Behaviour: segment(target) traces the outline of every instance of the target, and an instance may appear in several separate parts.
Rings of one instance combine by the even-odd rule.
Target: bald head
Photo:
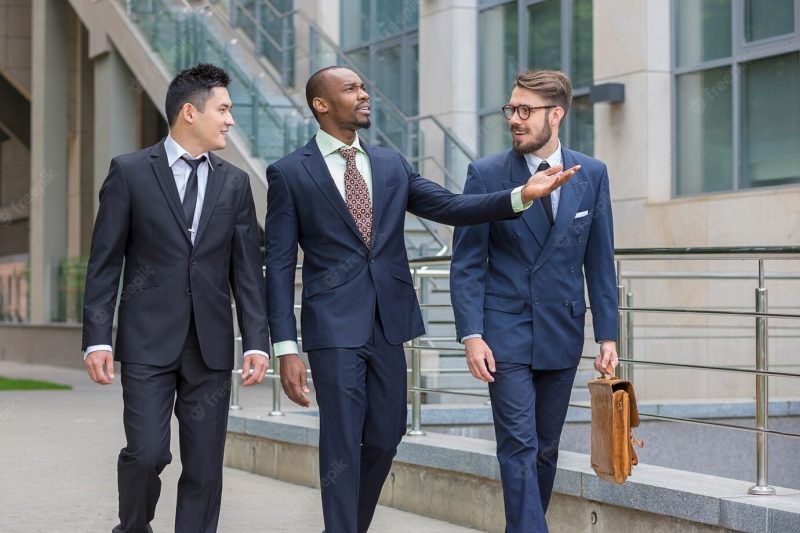
[[[308,80],[305,88],[307,103],[317,121],[319,118],[313,103],[315,98],[325,98],[326,94],[326,83],[329,77],[328,74],[337,70],[346,70],[350,73],[349,69],[335,65],[323,68],[314,73]]]

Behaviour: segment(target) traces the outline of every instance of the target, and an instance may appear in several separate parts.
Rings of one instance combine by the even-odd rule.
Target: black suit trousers
[[[171,413],[173,409],[178,420],[182,471],[178,486],[175,533],[212,533],[216,531],[219,517],[222,486],[222,467],[230,394],[231,372],[208,369],[202,357],[193,320],[182,351],[176,362],[164,367],[123,362],[121,368],[124,408],[123,420],[127,444],[120,452],[118,461],[119,523],[113,533],[149,533],[161,489],[160,474],[171,461],[170,444]]]

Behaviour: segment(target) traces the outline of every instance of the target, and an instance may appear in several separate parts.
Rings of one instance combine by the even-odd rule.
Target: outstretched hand
[[[563,166],[557,165],[538,172],[529,178],[522,191],[522,199],[523,203],[527,203],[531,201],[547,195],[568,181],[582,166],[576,165],[569,169],[562,172]]]

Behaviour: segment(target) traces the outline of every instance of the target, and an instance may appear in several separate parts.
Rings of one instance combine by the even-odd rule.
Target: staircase
[[[90,33],[101,31],[119,52],[152,100],[160,102],[170,80],[180,70],[201,62],[210,62],[225,68],[233,80],[229,88],[237,122],[224,156],[249,172],[259,219],[263,221],[266,204],[265,166],[306,143],[317,127],[306,105],[303,90],[307,76],[325,65],[338,64],[355,70],[368,85],[376,114],[372,129],[362,132],[369,142],[401,151],[420,173],[443,184],[451,190],[460,191],[468,162],[475,157],[456,136],[433,116],[406,117],[313,20],[300,10],[289,9],[292,0],[208,0],[192,3],[184,0],[68,0]],[[444,256],[450,252],[451,229],[407,214],[405,241],[410,257]],[[443,340],[449,347],[456,348],[452,309],[425,309],[429,333]],[[426,280],[421,297],[422,303],[449,304],[448,279]],[[461,355],[451,361],[463,363]],[[95,24],[99,17],[104,24]]]

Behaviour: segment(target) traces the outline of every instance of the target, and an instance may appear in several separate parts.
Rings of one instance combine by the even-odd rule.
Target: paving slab
[[[116,471],[117,454],[124,445],[121,391],[118,373],[116,383],[106,387],[94,385],[83,371],[49,366],[0,362],[0,375],[52,381],[73,386],[71,391],[0,391],[0,530],[4,533],[26,533],[44,531],[60,533],[109,532],[116,523],[117,502]],[[281,532],[317,533],[323,530],[319,491],[232,469],[226,468],[219,533]],[[469,533],[475,530],[385,507],[378,507],[371,531],[385,533]],[[172,444],[173,462],[162,474],[162,492],[153,528],[156,533],[173,531],[176,490],[180,469],[176,423],[174,423]],[[255,390],[242,390],[242,405],[263,404],[269,398],[268,387]]]

